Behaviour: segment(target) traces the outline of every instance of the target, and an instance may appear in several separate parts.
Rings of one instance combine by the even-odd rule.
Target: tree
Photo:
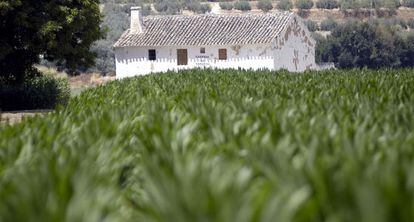
[[[278,2],[277,7],[279,10],[283,10],[287,11],[292,9],[293,7],[293,3],[289,0],[282,0]]]
[[[157,11],[161,13],[171,15],[180,14],[183,8],[183,5],[177,0],[167,0],[169,1],[161,0],[156,0],[154,6],[156,10]]]
[[[78,67],[90,67],[94,62],[95,54],[89,50],[93,42],[103,37],[103,32],[100,28],[101,16],[99,10],[99,0],[74,0],[70,1],[52,0],[25,1],[11,0],[2,0],[0,3],[0,44],[0,78],[4,81],[17,84],[23,82],[25,78],[35,74],[33,65],[39,62],[40,57],[50,61],[55,61],[59,64],[67,68],[72,72]]]
[[[413,8],[414,8],[414,0],[403,0],[403,1],[402,5],[406,7]]]
[[[92,52],[96,53],[97,57],[95,60],[95,66],[91,67],[87,72],[98,72],[104,75],[115,72],[115,57],[114,52],[112,47],[122,34],[126,30],[130,27],[130,20],[128,14],[132,5],[133,4],[127,4],[123,6],[118,4],[108,3],[102,8],[103,20],[101,26],[107,30],[105,38],[95,42],[91,48]],[[143,15],[147,15],[150,11],[143,10]],[[147,8],[144,4],[142,9],[146,9]]]
[[[205,4],[201,4],[200,11],[200,12],[204,14],[207,13],[211,12],[212,9],[210,4],[206,3]]]
[[[234,3],[234,8],[238,10],[245,11],[249,11],[251,10],[251,6],[249,2],[247,1],[238,1]]]
[[[406,36],[400,37],[398,37],[395,44],[397,48],[397,57],[399,58],[400,66],[403,67],[414,67],[414,33],[411,33]]]
[[[273,8],[272,4],[270,0],[260,0],[257,4],[257,8],[265,12],[267,12],[273,9]]]
[[[312,8],[314,4],[312,0],[297,0],[295,4],[296,8],[297,8],[301,10],[307,10]]]
[[[198,1],[188,1],[190,2],[186,3],[186,6],[188,10],[195,12],[199,12],[201,7],[201,3]]]
[[[414,18],[411,19],[407,21],[407,26],[411,28],[409,29],[414,29]]]
[[[390,31],[388,31],[383,27],[376,24],[364,22],[348,22],[345,24],[337,27],[326,40],[326,42],[321,42],[317,51],[320,55],[316,55],[323,61],[335,62],[337,67],[341,68],[362,67],[374,68],[399,66],[399,58],[396,51],[393,35]]]
[[[340,5],[338,1],[336,0],[318,0],[316,3],[316,7],[322,9],[330,9],[339,8]]]
[[[226,10],[231,10],[235,7],[234,6],[232,2],[220,2],[219,5],[221,9]]]
[[[204,14],[210,12],[211,12],[211,7],[209,3],[202,4],[198,1],[189,1],[186,5],[188,10],[198,13],[200,13]]]
[[[311,20],[305,20],[305,22],[304,22],[310,32],[312,32],[317,31],[318,27],[317,23]]]
[[[320,30],[325,31],[331,31],[335,29],[338,25],[338,24],[335,20],[331,18],[327,18],[327,19],[322,21],[320,25]]]

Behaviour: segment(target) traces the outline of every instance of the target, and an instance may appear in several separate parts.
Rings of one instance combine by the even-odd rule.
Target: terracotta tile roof
[[[170,16],[151,16],[143,18],[144,33],[140,34],[131,34],[128,29],[115,44],[114,47],[145,46],[179,46],[202,45],[225,45],[271,43],[285,28],[289,21],[294,17],[294,13],[284,12],[277,13],[265,13],[255,14],[251,13],[245,14],[218,15]]]

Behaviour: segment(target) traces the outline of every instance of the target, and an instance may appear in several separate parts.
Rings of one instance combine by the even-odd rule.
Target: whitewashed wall
[[[272,46],[274,58],[275,58],[274,63],[275,70],[286,69],[292,72],[302,72],[306,70],[314,69],[318,68],[315,61],[315,41],[311,37],[310,33],[303,23],[299,17],[296,17],[287,28],[281,36],[276,39]]]
[[[302,72],[309,69],[317,69],[318,67],[315,62],[315,43],[300,18],[296,17],[291,23],[274,42],[268,45],[219,46],[199,46],[177,47],[139,47],[115,48],[116,62],[116,70],[117,78],[122,78],[159,72],[165,72],[169,70],[175,70],[197,68],[237,68],[258,70],[259,69],[266,69],[273,70],[286,69],[292,72]],[[187,49],[188,53],[188,66],[177,66],[177,49]],[[157,61],[148,61],[148,49],[156,49]],[[227,60],[218,60],[219,49],[223,48],[227,49]],[[206,48],[205,54],[199,53],[202,47]]]
[[[186,47],[160,47],[156,48],[148,47],[120,48],[115,48],[116,60],[116,66],[117,78],[121,78],[158,72],[165,72],[169,70],[173,70],[197,68],[235,68],[252,69],[256,70],[261,69],[268,69],[272,70],[274,67],[274,62],[272,52],[265,49],[271,47],[264,45],[251,45],[249,46],[204,46],[196,47],[192,46]],[[188,53],[188,66],[177,66],[177,49],[187,49]],[[148,61],[148,49],[156,49],[157,61]],[[227,49],[227,60],[218,60],[218,51],[223,48]],[[205,54],[199,53],[202,47],[206,48]]]

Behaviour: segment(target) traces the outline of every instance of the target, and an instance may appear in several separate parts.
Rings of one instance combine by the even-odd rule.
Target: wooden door
[[[187,49],[177,49],[177,65],[188,65],[188,54]]]
[[[219,49],[219,60],[227,60],[227,49]]]

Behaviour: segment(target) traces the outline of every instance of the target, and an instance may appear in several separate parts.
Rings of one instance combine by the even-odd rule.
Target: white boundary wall
[[[117,48],[115,49],[117,78],[121,78],[160,72],[165,72],[169,70],[175,70],[197,68],[233,68],[252,69],[256,70],[261,69],[268,69],[272,70],[274,65],[272,52],[263,52],[266,46],[262,45],[252,45],[250,46],[235,47],[227,46],[206,46],[172,47],[143,47]],[[188,65],[184,66],[177,66],[177,49],[187,49],[188,55]],[[148,50],[155,49],[157,58],[156,61],[148,61]],[[227,49],[227,60],[219,60],[219,49]],[[204,55],[200,51],[202,47],[206,48]]]

